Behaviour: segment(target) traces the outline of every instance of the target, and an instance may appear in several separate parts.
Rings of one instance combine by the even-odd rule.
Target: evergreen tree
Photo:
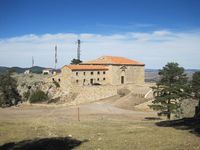
[[[21,98],[17,90],[17,82],[12,76],[11,78],[11,74],[10,72],[6,72],[8,73],[2,74],[0,76],[0,84],[1,82],[0,87],[0,107],[5,107],[15,105],[20,101],[21,101]]]
[[[195,117],[200,118],[200,71],[199,72],[195,72],[193,75],[191,84],[192,88],[192,91],[194,99],[195,99],[199,100],[199,103],[197,107],[196,108]]]
[[[178,117],[181,113],[181,101],[185,98],[186,98],[188,94],[187,93],[188,87],[187,82],[187,78],[185,73],[184,75],[184,68],[180,67],[179,67],[178,63],[169,63],[165,66],[164,66],[162,70],[159,70],[160,79],[156,85],[155,87],[152,87],[154,94],[155,100],[154,100],[152,105],[150,105],[150,108],[159,111],[158,115],[165,115],[169,119],[171,118],[171,114],[175,114]]]
[[[78,59],[72,59],[71,64],[78,64],[82,63],[82,61]]]

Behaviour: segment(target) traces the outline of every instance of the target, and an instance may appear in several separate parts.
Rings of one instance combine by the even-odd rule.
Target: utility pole
[[[80,46],[81,42],[79,38],[77,42],[78,43],[77,52],[77,59],[80,60]]]
[[[57,45],[55,45],[55,70],[57,66]]]

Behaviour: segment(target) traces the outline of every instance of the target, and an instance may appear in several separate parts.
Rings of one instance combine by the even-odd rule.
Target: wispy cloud
[[[122,56],[141,61],[145,63],[147,68],[159,68],[166,64],[167,62],[174,61],[187,68],[200,68],[200,64],[199,60],[200,54],[200,36],[199,32],[174,32],[167,30],[157,30],[150,32],[129,32],[121,34],[112,34],[106,35],[100,34],[82,33],[84,34],[66,33],[51,34],[37,35],[33,34],[3,39],[0,39],[0,65],[7,66],[20,66],[27,67],[31,65],[31,57],[34,56],[36,64],[42,66],[50,67],[54,66],[54,46],[58,44],[58,61],[60,67],[65,64],[69,63],[71,59],[76,57],[76,41],[79,37],[82,42],[81,49],[82,59],[84,60],[93,59],[102,55],[113,55]]]
[[[144,23],[132,23],[124,25],[109,24],[105,24],[99,23],[97,25],[96,23],[96,28],[103,28],[105,31],[105,29],[113,31],[114,30],[127,31],[130,30],[128,31],[132,30],[131,31],[138,29],[143,29],[147,28],[149,29],[157,27],[158,26],[154,24]]]

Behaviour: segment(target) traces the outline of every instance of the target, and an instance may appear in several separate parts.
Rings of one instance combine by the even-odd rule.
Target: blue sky
[[[76,56],[76,47],[75,42],[77,38],[82,38],[82,59],[88,60],[103,55],[119,55],[133,59],[137,59],[144,62],[148,68],[159,68],[171,61],[176,61],[186,68],[200,68],[200,64],[198,61],[200,54],[200,38],[199,34],[200,28],[200,0],[0,0],[0,66],[17,66],[28,67],[30,63],[29,58],[34,56],[38,65],[49,67],[53,66],[53,54],[54,45],[57,44],[59,52],[59,66],[69,63],[71,59]],[[42,59],[47,56],[49,59]]]

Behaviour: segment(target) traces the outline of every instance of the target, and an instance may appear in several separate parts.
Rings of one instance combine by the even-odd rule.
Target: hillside
[[[159,75],[158,74],[159,70],[157,69],[145,69],[145,81],[148,82],[155,82],[159,80]],[[200,70],[196,69],[186,69],[185,72],[187,75],[189,79],[189,81],[192,77],[193,73],[198,72],[196,71],[200,71]]]
[[[14,67],[6,67],[0,66],[0,73],[3,73],[9,70],[10,71],[12,71],[18,73],[24,73],[25,70],[29,70],[33,73],[42,73],[42,70],[45,69],[44,67],[36,66],[28,68]]]

